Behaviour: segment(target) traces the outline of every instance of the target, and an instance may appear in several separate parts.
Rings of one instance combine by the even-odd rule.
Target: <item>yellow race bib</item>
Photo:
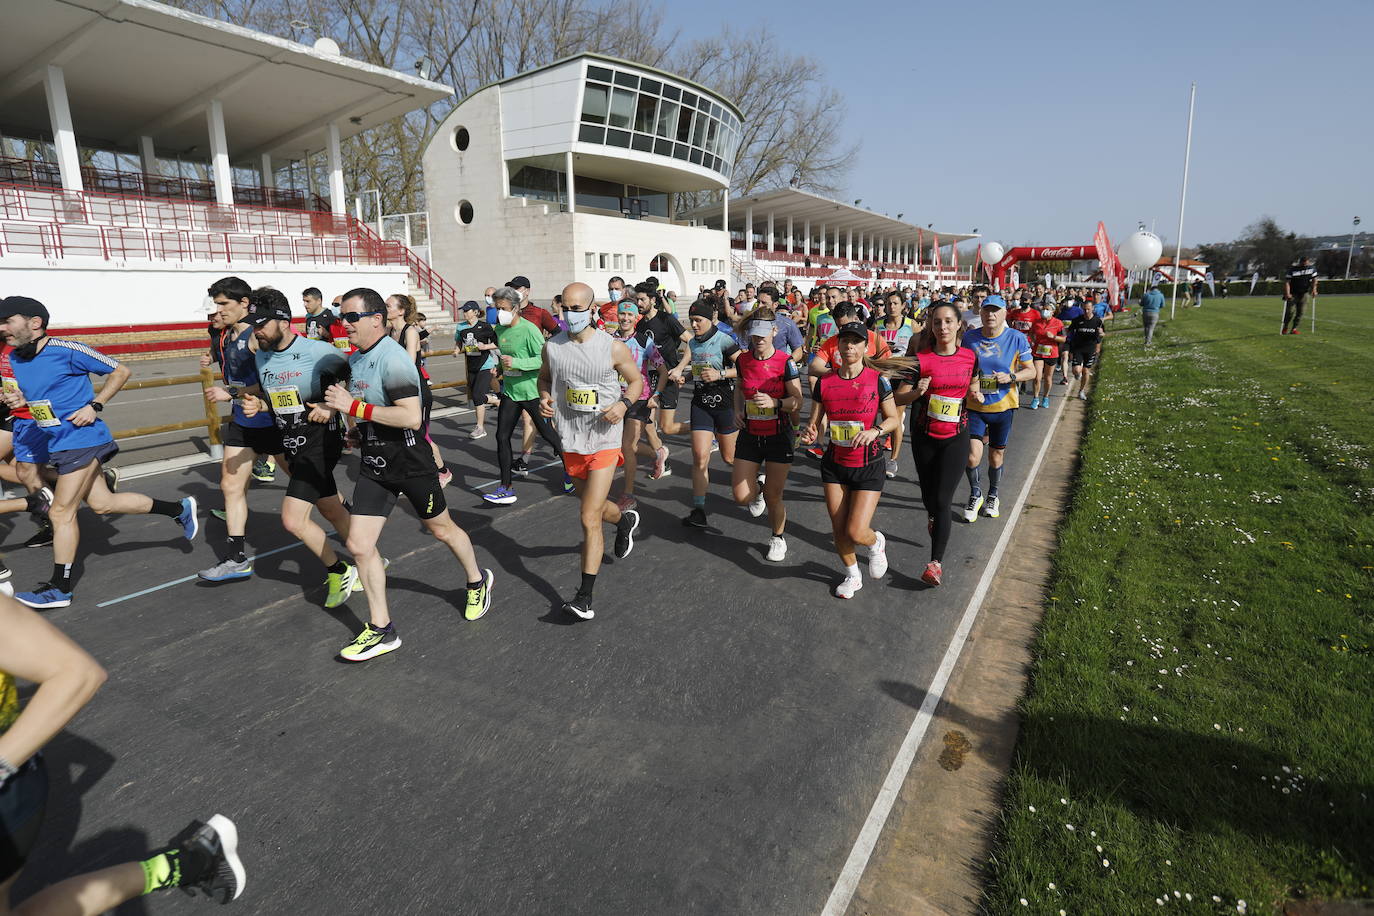
[[[839,447],[851,448],[855,446],[855,440],[864,427],[860,421],[832,421],[829,425],[829,437],[832,445]]]
[[[53,427],[61,425],[61,421],[54,413],[50,400],[29,401],[28,406],[37,425],[41,427]]]
[[[1053,345],[1041,344],[1035,348],[1035,355],[1044,358],[1052,357],[1054,349]]]
[[[932,394],[929,398],[927,416],[937,420],[953,423],[957,423],[960,419],[963,403],[961,399]]]
[[[271,408],[278,414],[293,414],[303,412],[304,406],[300,398],[298,390],[293,386],[267,388]]]
[[[751,399],[745,401],[745,408],[746,418],[750,420],[763,421],[769,421],[777,419],[778,414],[776,405],[764,408],[759,406]]]
[[[568,407],[574,411],[583,412],[595,412],[598,408],[598,398],[597,391],[593,388],[570,388],[565,390],[565,400]]]

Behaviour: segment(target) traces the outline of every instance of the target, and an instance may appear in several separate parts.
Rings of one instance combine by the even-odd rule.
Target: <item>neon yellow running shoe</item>
[[[377,628],[369,623],[357,637],[340,651],[339,655],[347,661],[361,662],[395,650],[401,646],[401,640],[395,631],[394,625],[389,625],[384,629]]]
[[[353,591],[361,590],[356,567],[350,564],[345,563],[345,570],[340,573],[328,572],[326,584],[329,591],[323,607],[331,609],[342,605]]]
[[[491,605],[491,590],[494,579],[494,575],[490,569],[483,569],[482,574],[482,584],[478,589],[466,589],[466,604],[464,612],[465,618],[470,621],[477,620],[487,613]]]
[[[352,592],[359,593],[366,592],[360,574],[355,573],[354,582],[352,588]],[[384,571],[389,568],[390,562],[388,558],[382,557]]]

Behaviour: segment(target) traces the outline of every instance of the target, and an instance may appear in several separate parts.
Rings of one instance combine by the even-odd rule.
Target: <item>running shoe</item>
[[[888,479],[895,479],[898,473],[898,462],[894,459],[888,459],[886,463],[885,474]]]
[[[782,535],[773,535],[770,539],[766,556],[766,559],[771,562],[781,562],[787,556],[787,547],[785,539]]]
[[[824,457],[824,450],[821,446],[812,446],[804,449],[805,453],[818,460]]]
[[[343,604],[360,583],[356,566],[345,563],[344,571],[339,573],[331,572],[327,573],[326,584],[328,592],[324,605],[327,609],[335,608]]]
[[[227,520],[227,513],[222,509],[210,509],[210,514],[220,521],[224,521]],[[347,509],[347,504],[344,505]]]
[[[468,437],[475,440],[486,437],[487,433],[483,427],[474,427]]]
[[[176,517],[176,521],[182,526],[185,538],[189,541],[193,541],[199,529],[199,523],[197,515],[197,503],[194,497],[185,497],[181,500],[182,512]]]
[[[668,449],[664,446],[658,448],[655,452],[655,464],[650,478],[656,480],[667,475],[667,462],[669,455]]]
[[[1088,399],[1087,395],[1080,391],[1077,396],[1078,399],[1082,401],[1087,401]]]
[[[869,576],[875,580],[880,579],[886,574],[889,566],[885,548],[885,538],[882,532],[875,532],[876,538],[875,542],[869,549]]]
[[[625,494],[618,498],[615,503],[617,507],[622,513],[628,510],[637,508],[637,499],[631,494]]]
[[[339,655],[347,661],[361,662],[393,651],[401,646],[402,642],[391,624],[385,629],[376,628],[369,622],[360,634],[340,651]]]
[[[200,579],[212,582],[221,582],[248,578],[252,576],[253,570],[253,562],[251,557],[239,562],[229,558],[208,569],[200,571],[198,575]]]
[[[513,504],[517,501],[517,497],[513,488],[507,487],[498,487],[497,489],[489,493],[483,495],[483,499],[490,503],[498,505],[508,505]]]
[[[450,469],[445,468],[438,473],[438,478],[441,488],[449,486],[453,479],[453,475]]]
[[[851,577],[847,576],[843,581],[836,586],[834,593],[837,598],[848,599],[852,598],[855,593],[863,587],[863,582],[861,577]]]
[[[563,490],[565,494],[573,494],[576,489],[573,479],[570,475],[565,472],[563,483]]]
[[[978,514],[984,503],[983,495],[979,494],[975,494],[970,496],[969,500],[964,513],[964,520],[968,523],[972,523],[976,521]]]
[[[1296,327],[1292,329],[1288,332],[1292,335],[1298,335],[1301,331]]]
[[[274,480],[276,467],[275,462],[270,456],[263,456],[254,461],[252,468],[251,475],[253,479],[262,482],[270,482]]]
[[[54,535],[52,525],[45,520],[39,526],[38,530],[23,543],[26,548],[37,548],[53,545]]]
[[[511,469],[513,474],[524,477],[529,475],[529,469],[527,464],[523,457],[518,457],[512,463]]]
[[[762,516],[765,512],[767,508],[766,503],[766,498],[761,490],[757,497],[748,504],[747,508],[751,516],[756,518]]]
[[[570,601],[565,602],[562,606],[563,610],[581,619],[588,620],[594,618],[594,611],[591,606],[589,597],[584,596],[580,594],[576,594]]]
[[[618,560],[626,557],[632,552],[634,545],[634,535],[640,523],[640,516],[637,511],[631,509],[622,511],[622,517],[617,526],[614,545],[614,555]]]
[[[489,569],[483,569],[482,574],[482,585],[476,589],[466,589],[466,602],[464,612],[465,619],[471,621],[477,620],[487,613],[491,605],[491,591],[494,580],[494,573]]]
[[[14,598],[29,607],[36,609],[52,609],[70,606],[73,596],[72,592],[63,591],[48,581],[38,585],[33,591],[15,593]]]
[[[708,527],[707,515],[703,507],[693,507],[688,516],[683,519],[683,525],[691,527],[702,528]]]
[[[940,561],[931,561],[927,565],[921,576],[921,580],[927,584],[934,587],[941,585],[942,573],[942,567]]]
[[[110,466],[103,466],[101,471],[103,479],[107,487],[112,493],[117,491],[120,479],[120,473],[118,468]]]
[[[179,887],[193,896],[197,890],[220,904],[227,904],[241,895],[246,884],[246,873],[238,852],[238,836],[236,826],[228,817],[217,813],[204,823],[192,822],[168,846],[143,863],[145,874],[152,878],[155,889]]]
[[[53,491],[44,485],[34,494],[30,503],[32,507],[29,511],[30,517],[37,525],[49,525],[48,516],[54,497]]]
[[[1061,376],[1061,377],[1058,383],[1060,385],[1065,385],[1069,384],[1067,376]]]
[[[1033,410],[1039,409],[1039,399],[1040,398],[1036,397],[1031,399],[1031,400],[1027,406],[1028,409]]]
[[[719,452],[719,443],[714,437],[711,442],[710,452]]]
[[[982,513],[985,517],[994,518],[1000,517],[1000,497],[997,495],[989,495],[982,509]]]
[[[1282,328],[1280,332],[1282,336],[1283,335],[1287,335],[1289,332],[1287,328]]]
[[[0,562],[0,582],[7,581],[11,578],[12,572],[8,566],[1,561]]]

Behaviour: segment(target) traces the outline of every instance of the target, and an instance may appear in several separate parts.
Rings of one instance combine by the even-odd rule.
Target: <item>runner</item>
[[[640,315],[636,332],[650,335],[665,367],[677,366],[682,345],[688,334],[674,313],[668,310],[662,294],[655,286],[652,290],[646,289],[647,298],[641,296],[637,290],[636,300]],[[653,395],[659,436],[683,434],[690,431],[690,424],[679,421],[675,417],[680,391],[679,383],[671,382],[665,385],[659,385]],[[657,450],[653,480],[665,475],[668,452],[667,447]]]
[[[212,359],[221,366],[224,384],[207,388],[204,397],[213,404],[232,402],[231,416],[223,425],[223,452],[220,483],[224,504],[227,546],[218,563],[197,573],[202,580],[216,582],[247,578],[252,575],[253,566],[245,552],[246,527],[248,519],[247,489],[254,461],[270,456],[275,461],[284,454],[282,435],[268,414],[247,416],[236,393],[258,386],[253,327],[247,321],[251,291],[246,282],[233,275],[216,281],[208,290],[220,313],[224,333],[217,342],[212,341]],[[284,304],[286,297],[278,294]]]
[[[336,310],[324,309],[321,291],[314,286],[303,290],[302,296],[306,316],[304,336],[308,339],[330,342],[334,339],[330,329],[337,320]]]
[[[619,300],[617,305],[618,323],[613,337],[625,345],[644,380],[639,397],[634,399],[623,420],[623,441],[621,447],[624,468],[622,496],[615,502],[622,511],[636,507],[635,491],[638,459],[640,455],[654,462],[654,469],[661,477],[671,474],[665,460],[660,468],[658,455],[667,451],[652,422],[651,394],[656,390],[659,378],[664,368],[661,356],[651,334],[636,328],[641,303],[637,300],[650,294],[636,289],[636,298]],[[620,377],[621,395],[628,397],[629,385],[627,379]],[[649,442],[640,439],[646,432]]]
[[[550,444],[558,458],[562,458],[562,445],[559,432],[542,414],[539,405],[537,384],[545,339],[538,327],[519,314],[520,294],[510,286],[494,290],[493,299],[498,310],[496,332],[499,344],[502,379],[496,430],[500,486],[482,498],[496,505],[511,505],[518,500],[512,485],[514,474],[528,475],[528,469],[523,460],[516,467],[510,440],[518,417],[522,414],[531,419],[540,435]],[[564,473],[564,491],[573,492],[572,478]]]
[[[740,381],[735,392],[735,419],[742,432],[737,439],[732,475],[732,486],[736,503],[747,507],[755,518],[768,511],[771,534],[766,556],[770,562],[780,562],[786,557],[787,547],[784,535],[787,513],[781,497],[794,459],[792,425],[802,400],[799,369],[789,353],[774,347],[778,327],[774,310],[766,305],[760,305],[740,321],[739,333],[750,345],[735,361]],[[759,293],[760,301],[773,301],[766,294],[772,287],[764,287]],[[761,487],[758,479],[761,469],[766,473]]]
[[[1072,322],[1086,313],[1079,300],[1071,291],[1069,296],[1062,302],[1056,315],[1066,329],[1071,326]],[[1060,376],[1059,384],[1066,385],[1070,374],[1069,359],[1069,347],[1061,347],[1059,359],[1056,369]]]
[[[6,597],[0,597],[0,625],[6,636],[0,643],[0,913],[96,916],[153,891],[178,887],[189,893],[198,891],[223,905],[241,896],[247,876],[238,854],[238,832],[232,820],[218,813],[204,823],[194,822],[164,848],[141,861],[130,861],[75,876],[43,889],[11,907],[13,888],[40,835],[50,788],[45,761],[39,752],[89,703],[106,679],[106,671],[88,654],[51,624]],[[16,677],[38,686],[21,711]],[[77,797],[55,799],[62,810],[80,805]]]
[[[0,317],[15,348],[10,364],[19,387],[4,389],[3,400],[12,409],[29,406],[37,426],[47,435],[48,456],[58,475],[49,516],[54,529],[54,569],[52,579],[14,597],[33,608],[56,608],[70,606],[73,595],[72,571],[81,537],[75,513],[83,500],[98,514],[162,514],[178,523],[186,540],[193,540],[199,528],[194,497],[187,497],[176,501],[157,500],[137,493],[111,493],[100,470],[119,450],[99,414],[127,380],[131,372],[123,364],[83,344],[47,336],[49,312],[42,302],[14,295],[0,302]],[[93,390],[89,374],[109,375],[98,396]]]
[[[1062,321],[1054,316],[1050,303],[1046,300],[1032,325],[1029,336],[1036,370],[1032,385],[1032,399],[1028,409],[1037,409],[1049,406],[1049,396],[1053,381],[1053,373],[1059,358],[1059,349],[1067,340]]]
[[[963,516],[968,524],[976,521],[980,508],[987,517],[1000,517],[1000,487],[1006,450],[1018,403],[1017,382],[1031,379],[1035,372],[1030,346],[1025,335],[1005,325],[1005,303],[1001,296],[991,295],[984,298],[980,311],[982,327],[965,332],[962,343],[976,354],[979,362],[981,403],[969,405],[968,422],[970,445],[966,473],[970,486],[970,497]],[[981,487],[980,467],[985,446],[989,448],[988,461],[989,490],[985,500]]]
[[[905,306],[902,294],[895,290],[888,293],[883,299],[884,314],[874,319],[873,329],[880,340],[887,344],[889,354],[907,355],[918,328],[917,322],[905,314]],[[906,424],[906,408],[900,402],[898,411],[902,421],[891,438],[891,450],[886,467],[886,476],[890,479],[895,478],[898,472],[898,465]]]
[[[569,327],[546,342],[538,382],[541,412],[545,418],[555,418],[566,443],[562,458],[579,494],[582,532],[580,584],[573,597],[562,605],[564,611],[582,619],[593,619],[592,596],[604,551],[603,523],[616,526],[614,553],[619,560],[630,555],[641,516],[633,509],[622,510],[607,498],[617,467],[622,462],[623,418],[643,393],[644,380],[628,346],[594,326],[593,289],[584,283],[573,283],[563,288],[563,315]]]
[[[832,336],[820,344],[808,367],[808,379],[813,382],[817,379],[833,373],[839,361],[837,354],[838,336]],[[867,339],[865,356],[871,359],[888,359],[891,355],[891,351],[886,341],[876,333],[865,328]],[[835,303],[831,308],[831,316],[838,325],[857,321],[862,325],[857,306],[844,300]],[[807,449],[806,453],[819,460],[823,457],[825,451],[817,445]],[[839,295],[838,288],[831,287],[831,291]],[[888,465],[884,464],[884,474],[888,469]],[[888,447],[885,441],[883,447]]]
[[[889,381],[882,373],[897,365],[909,367],[909,361],[876,361],[866,357],[868,331],[860,321],[842,323],[836,332],[838,363],[835,371],[815,380],[811,386],[814,405],[807,427],[801,432],[802,443],[816,443],[824,417],[830,441],[821,463],[821,476],[836,549],[846,575],[833,591],[836,597],[849,599],[864,585],[855,554],[857,544],[868,547],[870,577],[880,579],[888,568],[883,534],[870,526],[886,479],[879,439],[900,424]]]
[[[230,392],[241,400],[243,412],[249,417],[266,416],[274,423],[284,447],[291,478],[280,507],[282,526],[319,558],[327,570],[325,608],[339,607],[360,585],[356,567],[340,559],[313,518],[310,511],[316,507],[345,543],[350,533],[350,517],[339,496],[333,472],[343,452],[343,422],[320,404],[327,387],[350,376],[346,357],[329,342],[309,339],[297,334],[291,326],[291,312],[286,298],[276,290],[265,288],[252,292],[249,318],[258,346],[254,359],[258,382],[248,390]],[[247,577],[252,571],[252,560],[220,564],[218,578],[200,574],[211,581]]]
[[[1086,312],[1069,326],[1069,348],[1073,374],[1078,388],[1077,398],[1087,401],[1087,391],[1094,367],[1096,366],[1102,343],[1106,335],[1103,318],[1091,312]],[[1071,385],[1068,395],[1073,396],[1074,390]]]
[[[912,449],[931,541],[931,558],[920,578],[930,586],[940,586],[942,579],[942,560],[952,528],[952,507],[954,494],[969,453],[966,403],[980,402],[978,356],[958,343],[963,317],[951,303],[937,303],[928,310],[926,326],[914,345],[917,368],[898,383],[895,399],[899,409],[915,401],[918,405],[913,423]]]
[[[455,336],[458,348],[463,351],[465,360],[465,373],[470,401],[474,408],[474,425],[469,437],[476,439],[486,437],[485,416],[487,408],[500,403],[492,391],[493,376],[498,363],[497,356],[499,349],[495,330],[483,319],[483,307],[475,301],[469,299],[461,308],[462,321],[457,325]]]
[[[0,455],[9,454],[13,456],[14,482],[21,484],[29,494],[27,498],[0,501],[0,512],[28,511],[39,529],[23,543],[26,548],[46,547],[53,543],[53,529],[47,513],[54,493],[44,480],[45,466],[48,462],[47,437],[37,426],[29,409],[22,406],[14,409],[5,408],[7,415],[0,436]],[[5,390],[19,388],[11,367],[13,348],[6,338],[0,345],[0,380]],[[0,582],[9,579],[8,569],[0,562]],[[0,337],[3,337],[3,326],[0,326]]]
[[[689,364],[694,381],[691,416],[693,462],[692,475],[693,502],[691,511],[683,521],[684,526],[707,528],[706,498],[709,479],[709,464],[713,446],[718,446],[726,465],[733,464],[737,430],[735,425],[733,380],[737,375],[734,363],[740,351],[733,337],[716,328],[717,306],[700,298],[689,308],[689,321],[693,333],[681,360],[660,384],[681,384]]]
[[[811,306],[807,314],[806,325],[806,344],[810,357],[814,357],[822,343],[832,337],[835,333],[836,323],[831,311],[831,302],[839,303],[840,295],[838,288],[829,288],[819,287],[812,290],[809,298]]]
[[[387,335],[385,325],[386,303],[373,289],[359,288],[344,294],[341,315],[350,326],[350,340],[358,350],[349,357],[350,377],[347,388],[337,382],[325,389],[324,406],[357,419],[357,435],[361,445],[360,471],[352,500],[352,516],[346,545],[358,566],[369,608],[369,621],[361,633],[338,653],[347,661],[361,662],[400,648],[401,642],[388,611],[385,565],[377,549],[378,539],[398,496],[405,495],[429,533],[445,544],[466,573],[465,619],[477,620],[490,609],[493,572],[479,568],[469,537],[450,517],[431,452],[417,433],[422,423],[421,380],[407,352]]]
[[[1018,300],[1009,307],[1007,317],[1007,325],[1021,332],[1034,343],[1031,333],[1032,325],[1040,318],[1039,311],[1033,304],[1029,291],[1022,289]],[[1023,383],[1018,386],[1019,394],[1032,393],[1039,378],[1038,374],[1030,383]],[[1033,397],[1030,409],[1037,409],[1037,400]]]
[[[438,447],[429,434],[430,416],[433,404],[433,396],[430,386],[430,377],[424,367],[423,340],[415,299],[406,294],[393,294],[386,299],[387,334],[402,346],[413,361],[421,381],[422,423],[419,432],[431,449],[438,472],[441,485],[446,487],[452,480],[452,472],[446,465]]]

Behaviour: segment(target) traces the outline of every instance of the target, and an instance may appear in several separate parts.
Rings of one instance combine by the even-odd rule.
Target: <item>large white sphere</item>
[[[1123,266],[1128,270],[1140,270],[1153,266],[1159,259],[1163,250],[1163,245],[1160,239],[1154,234],[1145,230],[1139,230],[1123,241],[1118,250],[1118,256]]]
[[[982,259],[986,264],[993,265],[997,264],[1005,255],[1005,249],[1000,243],[993,241],[982,243],[980,251]]]

